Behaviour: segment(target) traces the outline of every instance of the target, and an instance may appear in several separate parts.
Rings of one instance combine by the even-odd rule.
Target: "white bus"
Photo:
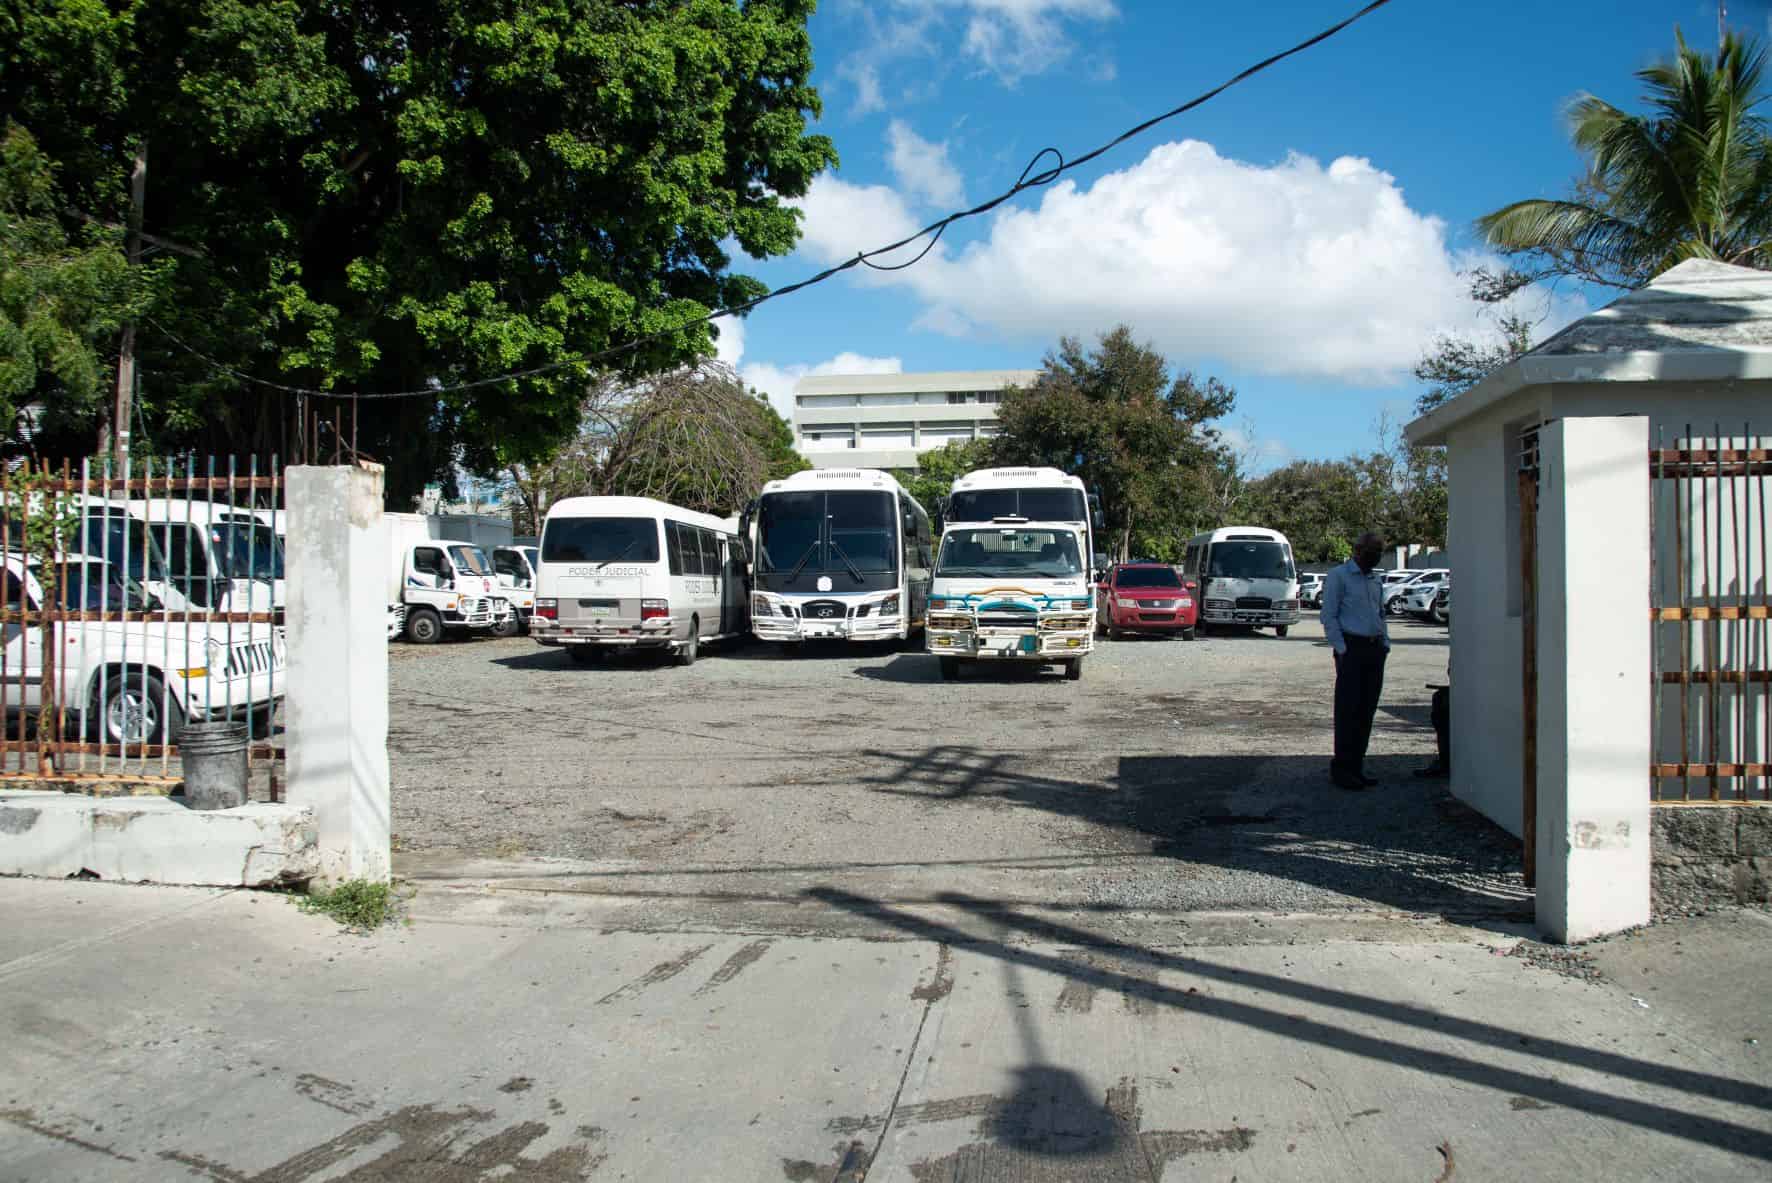
[[[1068,680],[1080,679],[1084,659],[1092,650],[1095,620],[1083,524],[1075,522],[1030,522],[1018,517],[1001,517],[990,523],[948,523],[944,529],[930,597],[925,647],[938,657],[943,680],[956,680],[962,661],[1005,660],[1062,665]]]
[[[1052,467],[1012,467],[975,470],[956,479],[943,505],[943,530],[947,523],[990,522],[1000,517],[1018,517],[1037,522],[1068,522],[1080,525],[1085,541],[1084,563],[1094,565],[1097,554],[1093,532],[1099,519],[1081,479]]]
[[[1290,543],[1282,533],[1259,527],[1233,526],[1199,534],[1188,541],[1182,568],[1188,589],[1197,591],[1200,626],[1273,627],[1282,638],[1300,618],[1298,579]]]
[[[560,500],[547,513],[542,530],[531,636],[544,646],[564,647],[575,662],[586,663],[614,649],[648,648],[673,653],[681,665],[694,664],[702,643],[743,635],[749,623],[742,552],[738,538],[721,519],[648,498],[622,497],[580,497]]]
[[[927,513],[888,473],[861,469],[808,470],[765,485],[740,522],[751,548],[752,578],[751,624],[755,635],[767,641],[795,642],[813,638],[902,641],[923,624],[933,561],[933,538]]]

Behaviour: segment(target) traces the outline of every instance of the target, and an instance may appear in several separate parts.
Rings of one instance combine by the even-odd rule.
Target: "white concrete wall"
[[[1650,915],[1650,700],[1648,419],[1640,417],[1563,419],[1546,425],[1540,435],[1537,828],[1536,914],[1539,927],[1555,941],[1580,941],[1648,922]]]
[[[1450,436],[1448,566],[1453,572],[1451,643],[1453,794],[1517,836],[1522,831],[1522,641],[1520,616],[1509,611],[1509,588],[1514,578],[1509,535],[1514,528],[1506,513],[1516,473],[1509,425],[1537,413],[1538,403],[1530,397],[1517,397],[1458,427]]]
[[[386,882],[390,873],[390,779],[388,753],[388,669],[385,592],[390,541],[383,513],[383,475],[379,465],[349,467],[292,467],[287,474],[288,530],[286,564],[288,584],[287,762],[289,803],[312,808],[318,836],[320,878],[324,883],[357,878]]]

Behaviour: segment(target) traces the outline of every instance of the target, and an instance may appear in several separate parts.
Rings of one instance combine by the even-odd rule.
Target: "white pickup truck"
[[[59,699],[71,729],[82,729],[102,742],[133,745],[175,743],[186,721],[253,717],[264,726],[284,694],[285,651],[282,630],[270,624],[186,622],[122,573],[99,559],[74,556],[66,560],[67,575],[57,599],[66,611],[163,612],[162,618],[128,623],[72,620],[51,624],[48,640],[55,647]],[[34,712],[42,705],[45,635],[41,625],[4,624],[8,710]],[[36,563],[15,552],[0,556],[5,611],[39,612],[46,594]]]

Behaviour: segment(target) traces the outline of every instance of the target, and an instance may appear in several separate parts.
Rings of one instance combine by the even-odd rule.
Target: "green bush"
[[[297,898],[297,904],[305,912],[326,914],[351,931],[368,932],[395,919],[401,901],[392,884],[358,879],[345,881],[330,890],[310,889],[308,893]]]

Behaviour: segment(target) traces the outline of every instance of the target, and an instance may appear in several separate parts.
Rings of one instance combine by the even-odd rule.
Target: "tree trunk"
[[[116,388],[112,410],[110,436],[107,450],[111,453],[113,470],[122,473],[129,452],[136,374],[135,344],[137,327],[133,321],[124,325],[121,333]],[[131,200],[126,245],[127,255],[132,275],[141,262],[143,216],[148,159],[148,143],[144,137],[137,143],[130,183]]]

